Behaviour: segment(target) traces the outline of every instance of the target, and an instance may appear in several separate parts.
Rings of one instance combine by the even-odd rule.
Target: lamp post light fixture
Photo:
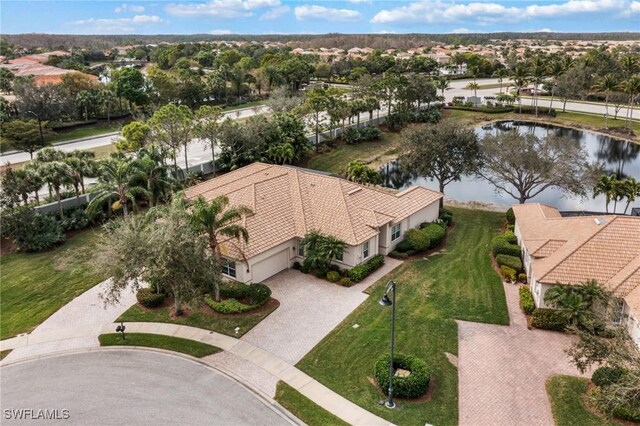
[[[396,282],[391,279],[387,285],[383,296],[378,303],[382,306],[392,306],[391,323],[390,355],[389,378],[388,399],[384,406],[391,409],[395,408],[395,404],[393,401],[393,379],[395,371],[393,366],[394,356],[394,344],[395,324],[396,290]],[[392,296],[389,300],[389,295],[390,291]]]
[[[40,115],[36,113],[33,111],[26,111],[26,113],[31,114],[35,116],[38,122],[40,138],[41,147],[42,145],[44,148],[45,143],[44,142],[42,127]]]
[[[121,324],[116,327],[116,332],[120,332],[122,335],[122,339],[125,340],[125,328],[126,328],[122,321],[121,320]]]

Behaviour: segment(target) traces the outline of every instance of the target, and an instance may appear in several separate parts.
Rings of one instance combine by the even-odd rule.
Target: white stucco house
[[[229,241],[220,245],[226,260],[223,271],[226,277],[245,283],[260,282],[304,259],[304,248],[300,242],[309,231],[316,230],[344,241],[348,245],[342,257],[334,261],[340,268],[351,268],[366,261],[376,254],[388,254],[401,241],[406,230],[437,219],[439,212],[439,201],[443,194],[421,187],[413,187],[402,191],[359,185],[341,178],[312,170],[261,163],[254,163],[187,189],[184,194],[188,200],[203,196],[207,201],[221,195],[227,195],[231,206],[247,206],[254,212],[246,217],[243,224],[249,234],[249,243]]]
[[[528,276],[530,288],[537,307],[544,307],[544,293],[556,284],[575,285],[594,279],[613,293],[618,305],[616,318],[620,325],[625,326],[636,343],[640,346],[640,217],[615,215],[563,217],[557,209],[541,204],[529,204],[513,205],[516,221],[514,230],[522,250],[524,267]]]

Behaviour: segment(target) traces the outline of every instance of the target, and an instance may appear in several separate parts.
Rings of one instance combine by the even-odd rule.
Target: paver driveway
[[[545,388],[545,383],[549,376],[556,374],[580,375],[577,369],[570,364],[564,350],[572,344],[573,337],[562,333],[527,329],[526,320],[518,305],[518,289],[516,285],[504,284],[510,316],[510,326],[504,326],[458,321],[459,341],[458,357],[459,379],[459,405],[460,425],[490,425],[494,426],[547,425],[554,425],[549,401]]]
[[[363,291],[402,263],[397,260],[386,257],[384,266],[360,283],[349,288],[339,286],[295,270],[286,270],[272,277],[265,282],[272,290],[272,296],[280,302],[280,307],[246,334],[241,339],[270,352],[291,364],[295,364],[358,306],[368,297]],[[214,361],[217,366],[249,382],[258,389],[270,396],[275,395],[276,377],[230,353],[223,352],[206,357],[208,361]]]

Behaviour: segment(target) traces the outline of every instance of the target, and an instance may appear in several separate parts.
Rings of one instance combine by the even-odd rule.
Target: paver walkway
[[[380,418],[342,397],[285,361],[267,351],[235,338],[211,331],[186,326],[171,324],[134,322],[136,323],[126,323],[127,332],[136,333],[146,333],[173,336],[196,341],[216,346],[249,362],[288,384],[314,402],[352,425],[365,426],[390,425],[388,421]],[[42,343],[47,342],[47,335],[51,339],[79,338],[87,336],[96,331],[100,334],[113,332],[113,324],[106,324],[100,327],[78,327],[41,335],[37,337],[37,342]],[[0,341],[0,350],[19,348],[29,344],[29,335]],[[7,364],[6,357],[1,364]]]
[[[395,259],[386,258],[385,265],[361,282],[349,288],[339,286],[295,270],[286,270],[272,277],[265,282],[272,290],[272,296],[280,302],[280,307],[243,336],[241,340],[268,351],[283,360],[293,365],[301,359],[368,297],[363,291],[397,267],[403,263]],[[242,378],[258,389],[271,397],[275,396],[278,378],[228,351],[208,356],[206,360],[214,365]]]
[[[52,315],[29,334],[30,344],[14,350],[5,358],[7,362],[43,354],[58,352],[66,350],[87,348],[100,346],[97,336],[101,333],[98,332],[104,324],[111,324],[125,311],[136,302],[135,294],[127,288],[122,292],[120,303],[105,306],[99,295],[105,291],[108,280],[93,287],[74,299]],[[73,339],[53,340],[37,344],[38,339],[54,334],[60,330],[65,330],[74,327],[96,331]]]
[[[550,404],[545,388],[545,381],[553,374],[581,375],[575,367],[570,364],[564,350],[572,344],[574,337],[563,333],[527,329],[526,319],[519,307],[518,287],[511,284],[504,284],[511,321],[510,326],[504,326],[458,321],[459,340],[458,359],[459,389],[459,425],[481,426],[486,425],[554,425]]]

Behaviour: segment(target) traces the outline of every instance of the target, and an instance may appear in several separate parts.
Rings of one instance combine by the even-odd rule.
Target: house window
[[[303,241],[299,241],[298,244],[298,256],[303,257],[304,257],[304,246]]]
[[[337,254],[335,258],[339,261],[343,261],[343,252],[339,252],[341,253]]]
[[[236,278],[236,266],[235,261],[227,260],[228,259],[223,259],[222,264],[222,273],[230,277]]]
[[[363,258],[365,258],[365,259],[369,257],[370,253],[369,241],[368,241],[363,244]]]
[[[400,238],[401,230],[401,224],[399,223],[392,227],[391,237],[391,241],[394,241]]]

